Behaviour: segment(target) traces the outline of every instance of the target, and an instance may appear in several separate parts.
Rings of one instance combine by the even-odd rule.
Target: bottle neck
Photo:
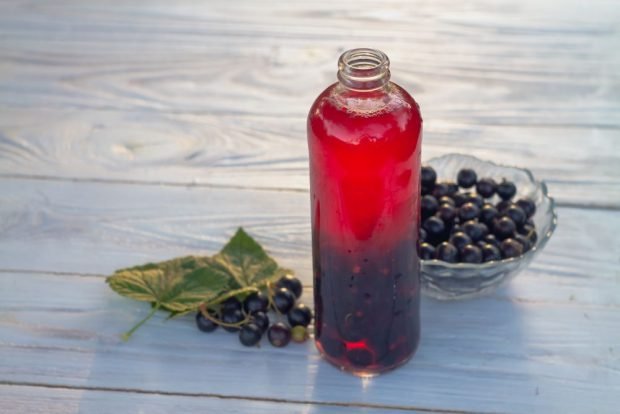
[[[366,48],[360,48],[347,51],[340,56],[338,63],[338,79],[341,84],[348,89],[359,91],[373,91],[384,87],[390,79],[389,60],[386,54],[378,50]]]

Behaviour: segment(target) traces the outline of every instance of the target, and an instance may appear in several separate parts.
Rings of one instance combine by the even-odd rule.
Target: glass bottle
[[[342,54],[338,63],[338,82],[330,86],[315,99],[308,116],[307,127],[310,162],[311,206],[315,315],[315,338],[318,349],[329,362],[356,375],[369,376],[394,368],[406,362],[414,353],[418,345],[420,332],[420,264],[417,247],[420,218],[419,208],[420,190],[420,155],[422,132],[422,120],[417,103],[404,89],[390,81],[389,59],[382,51],[370,49],[353,49]]]

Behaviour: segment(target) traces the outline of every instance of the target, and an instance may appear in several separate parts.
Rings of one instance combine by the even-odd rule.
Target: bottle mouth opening
[[[371,90],[379,88],[386,84],[389,80],[390,76],[389,67],[389,59],[386,54],[378,50],[367,48],[359,48],[346,51],[340,56],[338,64],[338,79],[347,87],[351,89],[362,90]]]

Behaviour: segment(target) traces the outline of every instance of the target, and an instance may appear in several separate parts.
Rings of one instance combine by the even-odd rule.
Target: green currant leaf
[[[233,283],[231,288],[241,288],[253,286],[260,287],[277,280],[284,275],[292,271],[280,268],[274,259],[269,256],[264,250],[261,245],[257,242],[240,227],[236,233],[218,254],[212,257],[212,266],[215,271],[221,274],[228,276]]]

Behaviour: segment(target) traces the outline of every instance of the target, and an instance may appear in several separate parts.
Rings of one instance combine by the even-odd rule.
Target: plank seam
[[[493,414],[496,412],[489,412],[458,410],[453,410],[408,406],[365,403],[351,402],[325,401],[318,401],[269,397],[255,397],[239,395],[229,395],[213,393],[158,391],[130,388],[105,387],[97,386],[79,386],[48,384],[24,381],[12,381],[0,380],[0,385],[9,386],[25,386],[61,390],[112,392],[131,394],[148,395],[157,395],[196,398],[216,398],[226,400],[233,400],[267,402],[280,404],[313,405],[332,407],[366,408],[370,409],[404,411],[430,413],[463,414]]]
[[[37,180],[43,181],[66,182],[84,183],[105,184],[135,185],[188,188],[213,188],[225,190],[240,190],[263,191],[280,192],[309,193],[308,189],[293,188],[287,187],[255,187],[236,185],[205,183],[190,183],[159,181],[120,179],[67,177],[39,175],[21,174],[14,174],[0,173],[0,179]],[[571,202],[564,202],[556,200],[556,206],[560,207],[590,210],[615,211],[620,211],[620,205],[614,204],[583,204]]]

